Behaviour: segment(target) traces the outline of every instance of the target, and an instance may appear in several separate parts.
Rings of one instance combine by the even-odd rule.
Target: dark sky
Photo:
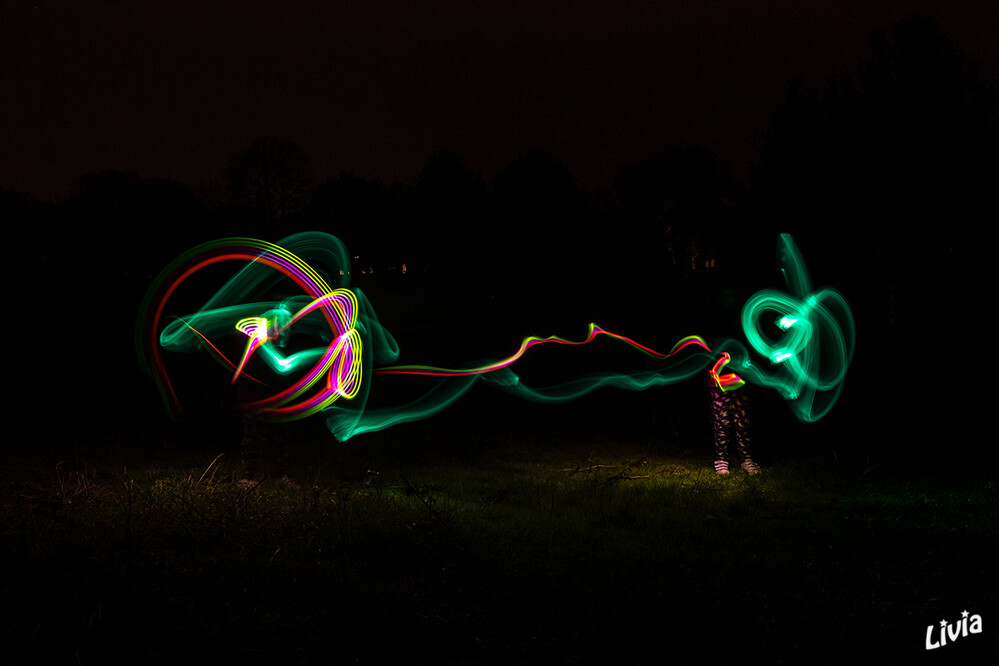
[[[219,177],[228,157],[265,133],[290,138],[309,154],[317,180],[349,169],[364,177],[411,181],[432,152],[447,148],[489,178],[525,149],[544,148],[563,161],[585,185],[608,185],[616,167],[666,142],[693,142],[716,152],[729,172],[745,178],[766,124],[794,74],[813,84],[852,71],[867,49],[872,32],[915,10],[932,15],[947,36],[994,78],[999,60],[999,2],[886,2],[771,0],[764,2],[355,2],[3,2],[0,15],[0,184],[47,198],[62,195],[79,174],[111,168],[173,178],[192,184]]]

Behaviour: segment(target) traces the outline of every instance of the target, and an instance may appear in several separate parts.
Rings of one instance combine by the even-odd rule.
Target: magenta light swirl
[[[269,340],[251,338],[241,363],[233,365],[198,328],[200,319],[210,318],[213,313],[212,301],[199,313],[173,323],[160,333],[160,324],[167,300],[184,281],[203,268],[219,262],[238,260],[270,267],[285,275],[302,288],[314,300],[291,319],[294,323],[310,312],[322,308],[325,318],[336,335],[320,359],[305,376],[277,395],[250,404],[251,408],[285,419],[300,418],[321,410],[340,397],[352,398],[361,386],[361,339],[354,327],[358,305],[353,294],[345,289],[333,290],[317,272],[292,253],[277,245],[251,239],[225,239],[200,246],[180,257],[164,271],[144,301],[143,310],[151,312],[137,342],[141,359],[151,370],[171,411],[180,411],[180,404],[166,371],[160,352],[160,346],[170,347],[173,342],[179,342],[187,330],[212,347],[216,354],[236,369],[234,380],[239,377],[248,359]],[[314,397],[293,403],[325,374],[327,378],[324,388]]]
[[[333,306],[335,327],[338,334],[335,339],[327,348],[319,362],[295,384],[271,397],[250,403],[250,407],[278,420],[287,420],[301,418],[314,414],[328,406],[339,397],[351,399],[359,392],[362,377],[360,360],[362,345],[360,337],[355,327],[357,304],[352,292],[340,289],[314,301],[298,312],[282,330],[286,329],[310,312],[322,307]],[[291,405],[287,404],[307,391],[325,375],[327,381],[322,391],[313,397]]]

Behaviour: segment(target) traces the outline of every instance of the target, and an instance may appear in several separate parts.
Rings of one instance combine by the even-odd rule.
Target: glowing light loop
[[[791,294],[768,289],[757,292],[743,305],[742,326],[750,346],[769,361],[775,369],[769,373],[753,366],[739,369],[754,383],[775,388],[789,401],[797,416],[803,421],[817,421],[829,411],[840,393],[853,353],[855,342],[855,330],[849,306],[840,293],[828,287],[814,292],[804,263],[795,244],[788,234],[780,236],[779,262]]]
[[[813,290],[803,262],[790,236],[782,235],[779,244],[779,263],[791,293],[763,289],[747,301],[742,312],[742,325],[750,347],[770,363],[769,367],[753,362],[745,345],[726,337],[710,345],[700,336],[686,336],[665,354],[591,323],[584,339],[525,337],[516,353],[502,359],[455,369],[424,365],[393,365],[398,359],[398,345],[377,319],[369,301],[359,289],[349,287],[349,256],[343,244],[333,236],[317,232],[292,235],[276,244],[245,238],[222,239],[198,246],[175,260],[158,276],[144,299],[135,333],[139,359],[156,382],[169,413],[178,414],[181,404],[167,373],[161,350],[188,352],[205,350],[232,373],[231,381],[272,386],[273,394],[248,404],[262,419],[291,420],[322,413],[331,432],[340,440],[405,422],[426,418],[450,406],[479,381],[527,400],[564,403],[606,386],[634,391],[686,381],[706,371],[723,391],[738,390],[748,382],[779,390],[801,420],[814,421],[826,414],[838,397],[853,353],[854,331],[849,307],[841,295],[832,289]],[[528,387],[510,368],[529,350],[540,345],[587,345],[601,337],[618,341],[653,359],[656,367],[637,371],[591,374],[546,387]],[[164,322],[166,303],[190,276],[223,262],[242,262],[241,268],[195,313]],[[407,404],[373,409],[366,407],[374,375],[420,375],[440,378],[438,385]],[[271,291],[290,280],[303,293],[276,301],[270,297]],[[225,339],[243,340],[238,360],[229,360]],[[291,336],[299,333],[315,344],[292,351]]]
[[[301,418],[322,411],[339,398],[354,399],[361,390],[363,379],[361,334],[356,330],[359,299],[350,289],[331,287],[317,269],[285,247],[251,239],[236,238],[206,243],[181,256],[160,274],[144,300],[137,332],[137,347],[143,364],[156,380],[169,412],[180,412],[180,404],[159,350],[192,351],[207,347],[221,364],[233,368],[232,383],[239,381],[253,358],[259,356],[278,376],[301,372],[300,379],[271,396],[251,403],[249,407],[267,418],[283,420]],[[181,284],[199,270],[224,261],[246,261],[246,265],[210,299],[198,313],[176,319],[160,330],[165,304]],[[302,249],[325,265],[325,273],[339,276],[339,267],[346,264],[346,250],[332,237],[303,234],[287,238],[284,245]],[[248,296],[265,292],[286,277],[306,293],[282,303],[244,302]],[[286,355],[281,352],[293,327],[298,327],[329,344]],[[245,350],[237,363],[232,362],[214,341],[230,331],[246,337]],[[293,315],[288,306],[298,307]],[[260,381],[247,375],[248,381]]]

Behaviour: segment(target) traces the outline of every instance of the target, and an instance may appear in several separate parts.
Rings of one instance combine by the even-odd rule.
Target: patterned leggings
[[[746,390],[740,389],[724,392],[716,386],[712,386],[710,390],[711,394],[711,406],[715,447],[715,460],[728,460],[730,440],[730,436],[734,435],[736,446],[743,461],[751,459],[748,420]]]

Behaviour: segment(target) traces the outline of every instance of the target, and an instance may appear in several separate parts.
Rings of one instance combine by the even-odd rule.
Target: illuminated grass
[[[817,649],[824,655],[919,654],[924,627],[956,606],[995,607],[994,565],[986,554],[997,524],[992,484],[956,489],[924,484],[898,485],[818,460],[766,465],[761,476],[715,477],[705,459],[682,458],[621,443],[505,442],[483,436],[472,445],[441,444],[435,454],[390,440],[348,450],[325,465],[292,470],[301,485],[291,489],[267,479],[256,488],[241,487],[231,456],[195,455],[185,462],[92,460],[74,467],[64,463],[7,478],[2,485],[3,593],[8,598],[2,639],[19,656],[47,653],[97,664],[126,651],[136,663],[176,661],[192,648],[207,664],[233,660],[303,663],[378,662],[390,656],[406,663],[517,663],[662,662],[664,656],[722,658],[748,649],[773,655],[775,663],[812,663]],[[954,646],[954,650],[993,650],[996,640],[986,637]]]

